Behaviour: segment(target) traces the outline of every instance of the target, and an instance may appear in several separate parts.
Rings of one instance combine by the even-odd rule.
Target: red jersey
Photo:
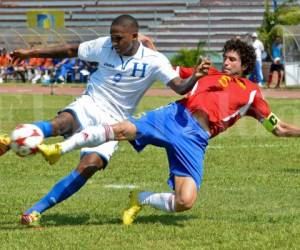
[[[251,116],[253,117],[261,122],[268,117],[271,112],[269,105],[264,99],[258,85],[253,83],[245,78],[231,76],[220,72],[213,68],[210,68],[208,75],[200,78],[192,90],[188,93],[187,97],[179,101],[182,104],[192,113],[196,111],[201,111],[206,113],[208,118],[211,137],[213,137],[222,132],[232,125],[244,115]],[[180,67],[179,72],[181,78],[186,78],[193,74],[194,69]]]

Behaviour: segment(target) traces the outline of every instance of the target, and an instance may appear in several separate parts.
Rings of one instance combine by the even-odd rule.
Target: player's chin
[[[225,68],[224,67],[223,72],[227,74],[231,74],[231,70]]]
[[[115,50],[117,54],[121,55],[122,54],[122,50],[120,48],[116,47],[114,47]]]

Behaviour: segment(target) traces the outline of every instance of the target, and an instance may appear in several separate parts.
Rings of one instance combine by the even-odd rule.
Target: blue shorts
[[[165,148],[168,156],[170,174],[168,182],[169,186],[173,189],[175,188],[174,176],[188,176],[193,178],[199,190],[203,175],[203,164],[206,146],[207,146],[210,135],[207,131],[203,129],[197,121],[184,106],[177,102],[175,102],[166,106],[146,113],[139,118],[132,118],[128,119],[137,127],[137,135],[135,140],[131,142],[134,147],[137,151],[141,151],[145,146],[149,144]]]

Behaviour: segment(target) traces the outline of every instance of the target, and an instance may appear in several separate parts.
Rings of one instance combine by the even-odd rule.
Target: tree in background
[[[271,8],[268,0],[265,0],[265,9],[263,22],[259,30],[259,36],[261,40],[265,45],[266,48],[270,49],[271,45],[277,35],[282,37],[283,30],[282,27],[284,25],[295,25],[300,24],[300,7],[296,4],[298,0],[289,0],[277,6],[277,7],[272,13]]]
[[[170,60],[172,65],[190,67],[195,66],[197,62],[199,57],[204,55],[204,47],[205,43],[201,41],[199,41],[197,45],[197,49],[182,49],[177,52]]]

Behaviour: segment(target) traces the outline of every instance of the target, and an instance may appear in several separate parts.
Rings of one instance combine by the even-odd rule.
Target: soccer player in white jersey
[[[14,51],[11,55],[14,61],[31,57],[53,57],[60,58],[77,56],[84,61],[99,62],[98,70],[92,75],[83,95],[59,112],[57,116],[51,121],[41,121],[33,123],[43,131],[45,138],[59,135],[67,137],[91,125],[112,124],[125,119],[133,113],[140,99],[146,91],[158,79],[179,94],[184,94],[191,90],[198,79],[197,66],[194,74],[190,78],[182,80],[177,73],[173,70],[167,58],[160,53],[145,47],[138,41],[138,24],[135,18],[128,15],[121,15],[113,20],[110,30],[110,36],[99,38],[95,40],[84,42],[78,45],[68,45],[39,49],[26,50],[22,49]],[[82,149],[78,166],[67,176],[61,180],[52,188],[48,194],[21,215],[21,223],[27,225],[37,225],[42,213],[76,193],[95,172],[105,168],[117,147],[117,142],[112,141],[98,147]],[[2,136],[0,140],[0,153],[5,153],[9,148],[9,138]]]

